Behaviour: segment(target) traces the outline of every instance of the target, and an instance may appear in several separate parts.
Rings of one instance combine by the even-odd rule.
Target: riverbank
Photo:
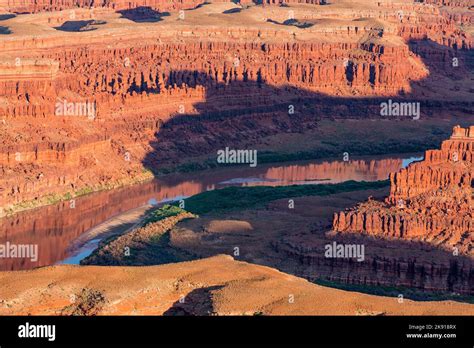
[[[192,260],[192,256],[174,249],[169,246],[169,230],[174,227],[177,223],[186,219],[191,219],[197,216],[174,206],[166,205],[151,212],[144,217],[137,228],[133,229],[128,232],[121,235],[115,235],[100,242],[99,247],[95,250],[87,257],[80,262],[81,265],[118,265],[137,266],[170,263]]]
[[[402,154],[419,153],[427,149],[438,147],[442,140],[448,136],[449,131],[455,123],[464,124],[463,118],[453,118],[451,119],[429,119],[412,122],[404,122],[393,120],[375,120],[351,119],[320,120],[318,130],[312,130],[302,133],[292,133],[275,135],[261,138],[257,144],[242,144],[237,147],[246,148],[253,148],[258,150],[258,165],[271,164],[281,164],[304,160],[342,160],[346,158],[350,160],[358,157],[395,156]],[[92,184],[75,191],[69,191],[62,194],[51,194],[18,203],[0,207],[0,218],[13,215],[22,212],[79,198],[93,193],[127,187],[143,183],[156,178],[160,179],[170,174],[177,174],[196,173],[207,170],[216,170],[224,167],[216,163],[215,153],[196,156],[189,156],[175,159],[176,164],[169,162],[165,162],[156,168],[151,168],[142,162],[143,167],[138,176],[131,178],[127,177],[114,182],[98,185]],[[245,168],[241,164],[234,168]]]
[[[115,235],[100,242],[99,247],[89,256],[81,261],[81,265],[123,265],[134,266],[153,265],[174,262],[185,261],[196,258],[196,254],[189,250],[181,250],[170,245],[170,231],[181,221],[196,217],[201,214],[239,212],[250,209],[261,209],[266,205],[272,202],[283,199],[295,199],[300,197],[323,196],[329,196],[343,193],[373,190],[377,190],[388,187],[389,181],[363,182],[350,181],[338,184],[329,184],[271,187],[231,187],[218,190],[203,192],[184,200],[184,209],[174,206],[166,205],[148,213],[143,219],[143,223],[137,228],[119,236]],[[124,252],[127,247],[128,253]]]
[[[61,195],[57,194],[50,194],[36,199],[18,203],[5,207],[0,207],[0,219],[5,217],[12,216],[19,213],[27,211],[56,204],[62,202],[69,201],[95,193],[113,190],[140,184],[153,180],[154,178],[153,174],[149,171],[143,171],[140,176],[130,179],[123,179],[116,182],[105,185],[98,185],[89,187],[85,187],[80,190],[66,193]]]
[[[230,187],[251,187],[258,186],[271,187],[278,186],[336,184],[352,180],[372,182],[387,179],[390,172],[396,171],[419,159],[416,155],[400,155],[391,157],[378,156],[353,158],[349,161],[313,161],[291,162],[284,165],[273,165],[263,164],[253,168],[246,166],[235,167],[233,166],[191,174],[173,174],[139,184],[108,191],[102,191],[77,198],[73,202],[67,201],[21,213],[2,219],[0,225],[0,235],[8,236],[8,240],[13,243],[36,243],[41,251],[39,262],[26,264],[13,260],[1,265],[0,269],[25,269],[49,265],[74,257],[76,250],[71,254],[71,246],[101,224],[111,219],[121,220],[120,216],[134,209],[148,205],[154,206],[168,202],[185,199],[200,193]],[[91,245],[85,247],[84,252],[95,244],[89,241]]]
[[[64,260],[61,261],[57,264],[79,264],[81,260],[86,258],[101,245],[102,241],[112,238],[119,235],[125,234],[141,225],[149,212],[154,209],[152,205],[147,204],[143,206],[130,210],[113,217],[94,227],[74,241],[67,252],[71,255]]]
[[[382,200],[388,193],[388,182],[367,182],[349,182],[333,184],[274,187],[232,187],[219,190],[204,192],[184,200],[185,209],[195,215],[192,219],[172,222],[164,229],[147,228],[147,238],[136,244],[131,237],[144,231],[132,231],[118,243],[105,244],[82,264],[139,266],[162,264],[205,258],[220,254],[226,254],[247,262],[268,266],[312,281],[325,282],[330,286],[359,291],[372,290],[374,294],[397,297],[396,291],[400,288],[404,297],[419,300],[452,300],[473,303],[473,297],[467,292],[458,293],[449,289],[453,287],[463,289],[464,273],[457,275],[457,271],[473,269],[473,260],[465,256],[455,256],[441,248],[416,241],[386,240],[364,235],[338,234],[331,231],[333,214],[368,198]],[[365,253],[361,263],[349,258],[332,259],[325,256],[325,246],[333,244],[364,245]],[[129,246],[132,257],[124,256],[123,249]]]

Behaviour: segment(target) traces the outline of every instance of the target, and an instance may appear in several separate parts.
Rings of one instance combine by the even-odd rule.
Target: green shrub
[[[200,215],[212,212],[221,211],[238,210],[263,207],[266,204],[272,201],[285,198],[292,198],[306,196],[322,196],[345,192],[382,188],[389,185],[389,180],[384,181],[366,182],[348,181],[343,183],[333,184],[299,185],[272,187],[263,186],[247,187],[232,187],[211,191],[206,191],[188,198],[185,201],[187,211]]]
[[[181,213],[185,212],[186,211],[182,209],[177,206],[167,204],[162,207],[155,210],[149,214],[148,215],[144,221],[144,226],[148,224],[156,222],[164,219],[168,217],[175,216]]]

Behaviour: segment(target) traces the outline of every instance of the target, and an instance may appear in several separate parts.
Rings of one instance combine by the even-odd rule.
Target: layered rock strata
[[[2,6],[13,13],[16,7],[31,7],[29,11],[46,13],[0,17],[2,25],[8,26],[12,33],[0,37],[0,209],[53,195],[109,187],[142,179],[148,175],[144,167],[155,168],[187,156],[195,156],[212,151],[230,140],[254,142],[266,136],[289,132],[304,132],[316,128],[321,117],[380,117],[380,100],[360,98],[364,96],[386,98],[393,97],[426,100],[425,114],[438,114],[439,110],[457,108],[461,113],[473,106],[467,102],[468,91],[445,93],[446,83],[471,76],[467,66],[472,39],[457,23],[441,14],[437,4],[423,5],[409,1],[373,3],[361,0],[355,4],[339,1],[320,6],[314,11],[313,1],[284,1],[289,6],[238,6],[228,2],[214,2],[199,7],[200,1],[148,2],[94,1],[15,1]],[[140,7],[152,8],[155,12],[151,22],[138,22],[125,18],[117,10]],[[67,32],[62,29],[67,23],[79,26],[88,21],[96,23],[90,31]],[[421,88],[416,85],[432,77],[443,78],[442,87]],[[83,105],[92,106],[93,113],[69,115],[69,104],[76,110]],[[303,29],[287,23],[288,11],[293,11],[295,20],[309,24]],[[288,105],[298,106],[296,114],[289,117]],[[74,20],[68,11],[54,11],[74,6]],[[176,9],[190,9],[182,20]],[[401,21],[397,11],[402,7],[405,14]],[[452,67],[454,57],[460,66]],[[163,11],[172,11],[165,17]]]
[[[347,211],[339,212],[334,215],[333,226],[334,230],[341,233],[359,233],[371,235],[375,237],[420,241],[440,246],[456,253],[474,255],[474,203],[473,198],[474,176],[474,125],[466,129],[459,127],[454,128],[451,138],[443,142],[440,150],[430,150],[426,151],[424,160],[390,175],[391,185],[390,196],[383,202],[371,200]]]
[[[273,244],[274,249],[281,255],[285,256],[285,265],[281,266],[281,270],[314,281],[322,280],[345,284],[351,284],[363,287],[367,286],[398,287],[403,295],[403,288],[417,289],[426,292],[455,293],[473,296],[474,292],[474,262],[471,257],[462,255],[455,256],[451,253],[420,242],[416,242],[376,240],[362,236],[349,236],[345,234],[322,241],[314,241],[311,235],[285,238]],[[335,239],[339,245],[364,245],[364,260],[360,263],[354,258],[329,258],[325,256],[325,247],[332,244]]]
[[[25,0],[7,0],[6,7],[9,11],[23,13],[34,13],[46,11],[57,11],[75,8],[91,8],[95,7],[104,8],[108,8],[116,10],[120,10],[134,8],[142,6],[148,6],[160,11],[164,11],[186,9],[192,9],[206,2],[202,0],[137,0],[133,1],[119,0],[101,0],[97,1],[93,0]]]

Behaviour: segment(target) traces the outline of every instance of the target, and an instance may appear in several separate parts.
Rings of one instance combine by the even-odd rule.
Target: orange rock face
[[[334,214],[333,229],[338,232],[347,233],[362,233],[384,238],[393,238],[409,240],[416,240],[438,245],[451,250],[455,253],[474,254],[474,203],[473,198],[474,176],[474,125],[466,129],[455,126],[451,138],[443,142],[440,150],[426,150],[424,161],[412,164],[407,168],[391,174],[391,190],[390,195],[384,203],[370,200],[349,211]]]
[[[101,0],[97,1],[91,0],[6,0],[6,6],[10,11],[24,13],[22,12],[35,13],[45,11],[56,11],[81,7],[85,8],[89,7],[104,8],[110,8],[116,10],[131,9],[142,6],[148,6],[159,11],[168,11],[173,10],[192,9],[207,2],[204,0],[137,0],[133,1],[123,0]],[[326,4],[326,0],[265,0],[261,1],[249,0],[242,0],[239,2],[243,5],[258,3],[264,5],[301,4],[322,5]],[[231,0],[214,0],[214,2],[231,2]]]
[[[45,11],[56,11],[80,7],[83,8],[93,7],[110,8],[116,10],[120,10],[134,8],[141,6],[149,6],[160,11],[187,9],[193,8],[205,2],[202,0],[139,0],[132,1],[124,0],[101,0],[97,1],[91,0],[24,0],[7,0],[7,7],[10,11],[24,13],[22,12],[35,13]]]
[[[472,74],[467,66],[474,39],[459,24],[469,24],[468,4],[456,1],[441,10],[438,3],[428,5],[406,1],[345,1],[297,0],[265,1],[268,7],[255,6],[253,1],[243,1],[240,7],[229,1],[213,1],[209,5],[200,0],[166,1],[63,0],[59,1],[7,0],[0,7],[9,13],[0,17],[0,28],[8,28],[12,33],[0,36],[0,209],[50,195],[57,196],[143,180],[145,168],[153,169],[186,156],[195,156],[214,151],[232,136],[253,141],[269,135],[310,130],[317,126],[317,118],[347,117],[380,119],[377,98],[396,97],[426,101],[426,115],[439,115],[440,100],[449,104],[447,111],[469,108],[468,97],[472,96],[466,88],[457,93],[446,94],[446,86],[455,90],[454,81],[470,78]],[[73,117],[63,112],[57,112],[58,105],[94,105],[93,116],[82,113]],[[290,128],[286,125],[289,104],[301,106]],[[135,17],[124,12],[138,7],[147,8]],[[453,69],[453,58],[460,64]]]
[[[406,299],[402,305],[392,298],[345,291],[321,286],[281,272],[275,269],[234,260],[227,254],[190,262],[146,267],[84,267],[64,266],[44,267],[28,272],[0,272],[1,315],[72,315],[127,315],[230,315],[234,316],[262,314],[267,315],[458,315],[474,315],[474,305],[455,301],[414,301]],[[98,295],[92,305],[85,305],[87,297],[81,294],[92,293]],[[288,304],[288,294],[292,294],[299,300]],[[75,295],[76,301],[71,304],[71,294]],[[186,295],[186,301],[179,300]]]

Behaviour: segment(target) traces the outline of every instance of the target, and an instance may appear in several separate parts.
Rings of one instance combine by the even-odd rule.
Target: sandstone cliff
[[[451,138],[443,142],[440,150],[428,150],[425,154],[425,159],[421,162],[412,164],[408,167],[390,175],[391,189],[390,196],[383,202],[369,200],[355,208],[334,214],[333,229],[338,232],[345,233],[362,233],[380,237],[422,241],[441,246],[451,251],[472,255],[474,254],[474,207],[473,198],[474,176],[474,125],[467,129],[455,127]]]
[[[120,10],[134,8],[141,6],[148,6],[161,11],[188,9],[193,8],[204,3],[204,0],[137,0],[133,1],[119,0],[59,0],[7,0],[6,7],[9,10],[13,12],[24,12],[35,13],[45,11],[57,11],[81,7],[87,8],[91,7],[110,8],[116,10]]]
[[[0,21],[13,32],[0,37],[0,209],[32,201],[38,202],[48,195],[61,196],[68,193],[110,187],[143,179],[145,166],[155,169],[163,164],[213,151],[229,139],[257,141],[263,137],[282,133],[314,130],[320,118],[380,118],[379,98],[398,97],[423,101],[426,115],[445,115],[447,109],[464,111],[472,107],[468,100],[471,95],[467,87],[457,93],[458,81],[472,77],[468,67],[472,36],[456,20],[446,17],[440,10],[440,4],[421,4],[410,1],[358,1],[353,4],[336,1],[323,5],[323,1],[284,1],[287,6],[279,6],[279,1],[268,1],[265,9],[248,2],[244,7],[228,1],[215,1],[204,5],[202,1],[48,1],[8,0],[5,9],[20,14]],[[94,117],[56,115],[57,103],[65,103],[95,105]],[[120,10],[147,7],[154,17],[143,22],[123,17]],[[306,25],[298,28],[288,21],[289,11],[293,11],[295,21]],[[287,107],[299,104],[298,112],[290,118]],[[81,31],[82,25],[91,21],[96,23],[90,31]],[[78,28],[76,32],[63,30],[66,23]],[[445,11],[455,16],[455,3]],[[74,8],[74,20],[68,11],[56,10]],[[177,10],[186,10],[182,21]],[[453,69],[453,59],[459,60],[459,66]],[[446,87],[454,91],[446,94]]]

